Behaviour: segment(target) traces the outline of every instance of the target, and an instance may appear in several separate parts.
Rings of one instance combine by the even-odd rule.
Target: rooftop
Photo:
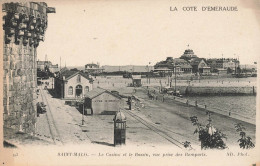
[[[86,94],[86,97],[92,99],[104,93],[108,93],[118,98],[120,98],[120,97],[110,92],[105,89],[100,88],[96,88],[90,91]]]
[[[84,73],[84,72],[72,70],[66,70],[62,72],[61,73],[61,78],[69,79],[69,78],[74,76],[72,75],[76,75],[79,74],[87,79],[91,81],[94,81],[90,78],[89,78],[88,74]]]
[[[195,58],[191,59],[191,60],[190,64],[193,65],[198,65],[202,60],[206,61],[205,60],[204,58]]]

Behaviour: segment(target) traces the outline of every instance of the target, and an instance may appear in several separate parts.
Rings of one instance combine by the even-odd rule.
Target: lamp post
[[[176,72],[177,68],[176,65],[176,61],[174,61],[174,67],[175,81],[175,90],[174,91],[176,96],[176,78],[177,80],[176,75],[177,70]]]
[[[147,85],[149,83],[150,85],[150,76],[149,78],[150,71],[149,66],[151,63],[150,61],[147,66]]]
[[[147,85],[149,81],[149,65],[147,65]]]
[[[82,107],[83,107],[82,114],[82,125],[84,125],[84,113],[85,111],[84,106],[84,102],[83,100]]]
[[[152,63],[150,62],[149,61],[148,68],[148,75],[149,85],[150,83],[150,72],[149,65]]]

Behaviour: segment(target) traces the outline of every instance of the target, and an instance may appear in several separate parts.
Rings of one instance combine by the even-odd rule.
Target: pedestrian
[[[164,94],[162,97],[162,101],[164,102]]]

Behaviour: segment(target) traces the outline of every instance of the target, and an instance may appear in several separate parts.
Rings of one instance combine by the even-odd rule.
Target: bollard
[[[231,112],[229,112],[229,116],[231,116]]]
[[[187,99],[186,104],[189,105],[189,101]]]
[[[207,106],[205,104],[205,109],[207,109]]]

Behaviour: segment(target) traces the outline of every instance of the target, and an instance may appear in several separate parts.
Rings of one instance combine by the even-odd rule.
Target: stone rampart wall
[[[4,38],[3,51],[3,68],[4,72],[3,77],[3,104],[4,110],[3,115],[5,128],[11,128],[15,130],[32,134],[35,132],[36,117],[37,113],[36,106],[37,70],[37,66],[36,62],[37,58],[37,49],[39,42],[44,41],[44,36],[47,26],[47,13],[51,13],[55,12],[55,8],[48,8],[46,3],[40,2],[25,2],[23,3],[4,3],[2,6]]]

